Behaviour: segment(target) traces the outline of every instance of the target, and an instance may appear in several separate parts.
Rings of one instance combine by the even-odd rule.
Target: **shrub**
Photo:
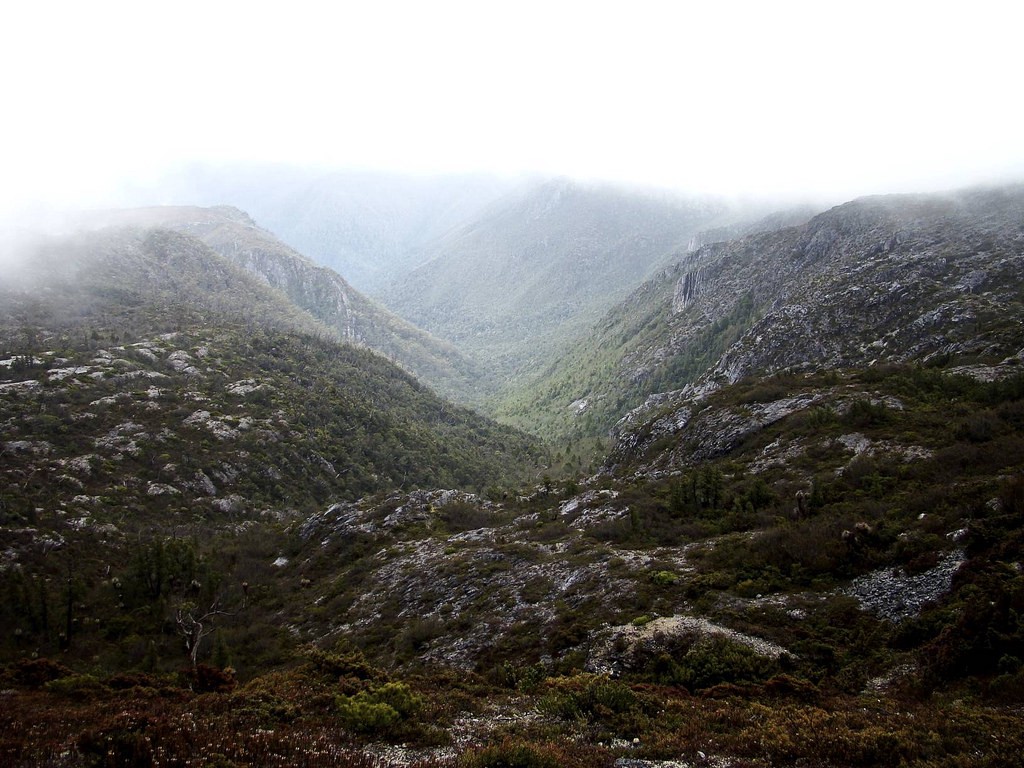
[[[779,698],[793,699],[806,702],[816,701],[820,695],[818,687],[809,681],[786,674],[782,674],[771,678],[764,684],[764,690],[767,695]]]
[[[136,672],[121,672],[110,676],[105,682],[111,689],[118,690],[125,690],[135,688],[159,688],[164,682],[149,674]]]
[[[302,655],[309,660],[314,670],[331,678],[339,679],[354,678],[358,680],[369,680],[378,676],[378,672],[367,662],[362,652],[358,650],[342,650],[335,652],[330,652],[314,647],[304,649]]]
[[[741,404],[763,403],[772,402],[787,397],[790,388],[786,382],[775,380],[766,380],[759,383],[738,397],[737,402]]]
[[[1024,475],[1016,475],[1005,482],[1000,492],[999,497],[1001,508],[1004,513],[1018,518],[1024,515]]]
[[[873,402],[865,397],[852,401],[841,419],[848,425],[859,428],[863,428],[885,424],[891,419],[891,413],[884,403]]]
[[[507,661],[492,670],[489,676],[492,681],[501,687],[528,692],[535,690],[547,677],[547,669],[542,665],[538,664],[523,666],[518,666]]]
[[[417,653],[421,651],[433,640],[443,635],[445,630],[444,622],[436,616],[421,618],[414,618],[403,630],[396,640],[396,644],[399,650],[406,653]]]
[[[237,684],[233,668],[220,669],[199,663],[195,668],[183,670],[181,675],[187,686],[197,693],[227,693],[233,690]]]
[[[80,675],[72,675],[55,679],[45,683],[45,689],[56,694],[79,700],[89,700],[109,691],[109,689],[93,675],[82,674]]]
[[[777,661],[759,655],[749,648],[723,637],[711,637],[694,641],[689,639],[690,645],[683,653],[662,653],[647,664],[646,673],[658,683],[683,686],[695,690],[705,689],[723,683],[753,683],[761,681],[780,671]]]
[[[61,663],[45,658],[21,659],[15,666],[13,673],[15,681],[25,686],[38,688],[49,682],[71,674],[71,670]]]
[[[650,577],[651,582],[658,586],[669,586],[678,582],[679,578],[677,574],[671,571],[665,570],[661,570],[651,574]]]
[[[640,700],[630,687],[623,683],[592,675],[582,675],[561,680],[553,682],[553,691],[542,699],[540,706],[546,712],[567,720],[582,719],[600,719],[616,714],[626,714],[638,712],[641,708]]]
[[[458,761],[458,768],[560,768],[565,764],[564,757],[559,750],[550,745],[537,745],[514,739],[507,739],[499,743],[464,753]]]
[[[354,697],[339,697],[337,701],[337,711],[343,726],[349,730],[360,733],[378,733],[386,730],[397,723],[400,719],[399,713],[390,705],[372,700],[365,692],[361,692]]]
[[[999,420],[992,412],[983,411],[973,414],[955,428],[954,436],[959,440],[975,443],[989,442],[998,432],[1000,427]]]
[[[756,741],[758,754],[765,756],[774,764],[800,764],[811,758],[810,764],[856,766],[895,766],[906,763],[902,753],[910,746],[901,740],[905,733],[895,733],[887,728],[861,721],[852,720],[847,715],[834,713],[813,707],[797,707],[786,705],[773,712],[766,718],[769,722],[759,723],[756,730],[748,735]]]
[[[402,721],[408,719],[422,709],[423,700],[404,683],[390,682],[358,693],[354,696],[339,695],[336,700],[336,704],[339,717],[346,728],[357,733],[375,734],[385,732]]]
[[[444,524],[448,531],[455,533],[486,527],[494,524],[493,514],[487,510],[467,501],[453,500],[437,509],[437,516]]]
[[[377,701],[384,703],[393,708],[403,718],[409,717],[419,711],[423,704],[422,698],[416,694],[404,683],[390,682],[373,689],[370,695]]]
[[[150,725],[148,719],[122,715],[112,727],[87,731],[80,735],[77,746],[85,761],[85,765],[97,768],[106,768],[110,766],[130,766],[134,768],[147,768],[154,765],[154,750],[150,740],[145,733]]]
[[[1024,668],[1019,667],[1014,671],[1008,671],[994,678],[988,685],[988,694],[994,699],[1003,703],[1014,704],[1024,703]],[[1007,657],[1003,657],[999,666],[1003,667],[1002,661]],[[1016,660],[1018,665],[1020,660]]]

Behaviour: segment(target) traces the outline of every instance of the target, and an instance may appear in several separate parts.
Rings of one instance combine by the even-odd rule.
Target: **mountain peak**
[[[257,227],[256,223],[248,213],[234,206],[228,205],[220,205],[210,207],[206,210],[221,216],[229,220],[251,227]]]

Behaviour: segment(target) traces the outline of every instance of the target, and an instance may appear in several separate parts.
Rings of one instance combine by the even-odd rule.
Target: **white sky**
[[[1024,4],[1013,0],[959,2],[714,2],[557,2],[344,1],[340,2],[129,2],[7,2],[0,14],[0,208],[111,201],[125,185],[144,184],[165,170],[189,162],[274,162],[426,172],[466,171],[537,172],[620,180],[717,193],[839,195],[947,187],[1000,177],[1024,178]]]

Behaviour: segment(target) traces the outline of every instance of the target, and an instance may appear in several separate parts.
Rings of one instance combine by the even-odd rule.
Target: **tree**
[[[200,609],[194,602],[183,602],[175,609],[175,623],[182,637],[193,668],[197,666],[198,653],[203,639],[215,631],[214,621],[215,617],[232,614],[219,608],[219,597],[205,610]]]

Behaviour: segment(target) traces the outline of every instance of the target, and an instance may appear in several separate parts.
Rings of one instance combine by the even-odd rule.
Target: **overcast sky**
[[[998,177],[1024,178],[1022,4],[1017,2],[685,2],[444,2],[185,2],[37,2],[8,3],[0,13],[2,208],[40,202],[101,204],[186,162],[272,162],[422,172],[535,172],[629,181],[705,192],[834,196],[955,186]]]

